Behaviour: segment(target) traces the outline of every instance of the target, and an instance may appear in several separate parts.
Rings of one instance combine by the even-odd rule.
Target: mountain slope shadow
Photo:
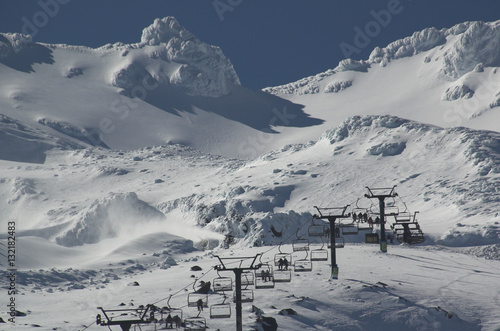
[[[214,98],[210,97],[188,96],[177,89],[167,86],[160,86],[156,89],[149,92],[145,100],[148,103],[158,108],[177,115],[181,112],[194,112],[195,108],[210,112],[231,120],[236,121],[258,130],[269,133],[276,133],[273,127],[279,126],[300,127],[305,127],[323,124],[324,120],[312,117],[303,111],[304,106],[278,97],[261,91],[254,91],[238,85],[233,85],[230,89],[230,93],[225,96]]]
[[[0,59],[0,63],[1,63],[15,70],[21,71],[27,73],[34,72],[33,64],[37,63],[42,64],[52,64],[55,62],[52,54],[52,50],[45,46],[38,44],[31,44],[23,48],[17,52],[12,51],[6,58]],[[0,35],[0,42],[10,44],[9,40],[3,36]]]

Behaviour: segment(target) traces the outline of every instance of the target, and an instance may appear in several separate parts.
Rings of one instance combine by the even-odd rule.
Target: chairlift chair
[[[291,282],[291,274],[292,270],[290,269],[286,269],[288,270],[275,270],[273,274],[275,283],[280,282]]]
[[[241,292],[241,302],[253,302],[254,300],[254,295],[253,290],[249,289],[242,289]],[[237,303],[236,302],[236,292],[233,292],[233,302]]]
[[[300,239],[293,240],[292,243],[292,248],[294,252],[299,251],[308,251],[309,249],[309,241],[308,239],[304,239],[298,238]]]
[[[325,245],[323,240],[320,241],[322,241],[321,245],[322,244],[320,248],[311,250],[311,261],[327,261],[328,259],[328,250],[324,249],[324,247]]]
[[[187,299],[188,303],[188,307],[197,307],[198,305],[198,300],[200,300],[201,299],[203,303],[203,307],[208,307],[208,294],[204,294],[193,292],[188,294],[188,298]]]
[[[272,266],[266,263],[261,265],[260,269],[255,270],[255,288],[257,289],[261,289],[274,288],[274,277],[273,270]]]
[[[315,249],[311,251],[311,261],[327,261],[328,259],[328,251],[325,249]]]
[[[341,228],[342,230],[342,234],[345,235],[354,235],[358,234],[359,230],[357,225],[355,224],[342,224]]]
[[[416,222],[402,222],[393,224],[393,230],[397,241],[401,243],[415,244],[419,244],[425,242],[425,238],[423,233],[420,228],[419,224]]]
[[[205,331],[207,330],[206,319],[202,317],[189,317],[184,320],[184,330],[187,331]]]
[[[385,216],[395,216],[399,214],[399,208],[396,206],[385,206],[385,210],[384,212]]]
[[[241,285],[244,286],[254,285],[255,281],[254,280],[254,273],[251,271],[243,271],[241,275]]]
[[[312,271],[312,262],[308,257],[309,254],[306,250],[306,255],[304,258],[300,259],[295,259],[294,266],[294,272],[307,272]]]
[[[312,261],[308,259],[299,259],[301,260],[296,260],[294,264],[294,272],[308,272],[312,271]]]
[[[410,212],[406,211],[407,212],[402,212],[397,215],[394,215],[394,216],[396,223],[411,222],[412,222],[412,216]]]
[[[308,227],[308,235],[312,237],[323,237],[325,234],[325,229],[324,225],[314,224],[313,224]]]
[[[231,316],[231,307],[229,303],[220,303],[222,304],[217,304],[211,305],[210,310],[210,318],[214,319],[217,318],[230,318]]]
[[[228,303],[218,303],[220,304],[215,304],[210,306],[210,318],[214,319],[219,318],[230,318],[231,316],[231,305]]]
[[[148,305],[144,306],[140,306],[139,308],[130,309],[132,308],[112,309],[104,309],[101,307],[97,307],[103,312],[104,320],[99,313],[96,318],[96,324],[101,326],[105,326],[118,325],[124,330],[129,330],[132,325],[148,324],[154,321],[154,311],[156,307],[152,305]]]
[[[216,292],[228,291],[232,291],[233,287],[233,282],[231,277],[218,277],[213,279],[213,290]]]
[[[164,307],[160,309],[161,316],[161,320],[167,323],[165,315],[167,316],[170,315],[172,319],[171,323],[170,321],[172,327],[170,328],[174,329],[178,328],[177,324],[181,325],[180,324],[180,321],[182,321],[183,315],[183,310],[179,308]],[[168,328],[168,325],[165,326]],[[178,321],[177,323],[175,322]]]

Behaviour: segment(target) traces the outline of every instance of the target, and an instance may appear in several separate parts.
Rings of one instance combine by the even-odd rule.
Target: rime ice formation
[[[170,85],[182,88],[185,93],[195,96],[218,97],[228,94],[230,85],[239,83],[239,79],[231,63],[224,55],[219,47],[206,44],[202,42],[179,24],[174,17],[166,17],[162,19],[156,19],[153,24],[143,30],[140,43],[132,46],[137,47],[140,51],[130,51],[134,54],[132,59],[121,68],[113,73],[112,81],[113,85],[126,89],[131,89],[137,86],[142,86],[144,81],[152,79],[157,83]]]

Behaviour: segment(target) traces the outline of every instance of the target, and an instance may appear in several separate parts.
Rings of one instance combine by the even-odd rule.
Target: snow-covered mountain
[[[390,246],[388,254],[377,254],[377,247],[363,244],[365,232],[344,237],[347,253],[340,253],[341,279],[336,283],[329,279],[328,263],[315,264],[313,275],[293,274],[294,284],[258,295],[253,312],[246,308],[245,327],[261,330],[263,313],[272,316],[286,330],[380,329],[499,330],[500,316],[495,308],[500,300],[499,292],[488,290],[498,284],[500,175],[500,71],[500,23],[467,22],[442,31],[430,28],[374,50],[368,60],[343,60],[335,69],[288,84],[255,92],[241,86],[236,72],[218,47],[204,44],[169,16],[144,29],[138,44],[116,44],[93,48],[35,43],[29,37],[14,33],[0,33],[0,232],[0,256],[7,256],[7,223],[15,222],[17,242],[16,262],[20,308],[28,313],[20,327],[68,330],[83,329],[95,316],[97,306],[146,304],[176,292],[173,304],[184,305],[186,293],[176,291],[189,283],[191,265],[200,264],[206,271],[218,263],[213,254],[232,256],[264,253],[263,261],[270,261],[279,250],[290,250],[293,239],[306,238],[315,207],[349,206],[347,212],[364,211],[375,214],[379,205],[365,196],[366,187],[393,187],[399,195],[386,203],[402,212],[419,212],[418,220],[427,240],[422,247]],[[73,320],[62,323],[53,311],[68,309],[74,291],[80,291]],[[210,328],[232,329],[234,322],[216,322]],[[222,247],[227,234],[236,238],[229,251]],[[318,238],[309,237],[314,248],[322,249]],[[169,284],[158,290],[157,285],[167,278]],[[8,277],[2,277],[2,287],[8,288]],[[137,279],[144,288],[132,288]],[[463,292],[465,282],[472,288]]]
[[[72,143],[130,150],[148,146],[181,143],[203,151],[230,156],[245,156],[239,142],[243,139],[258,137],[263,131],[265,136],[274,136],[276,126],[310,126],[323,122],[305,115],[300,106],[262,92],[249,90],[241,86],[231,63],[218,47],[204,44],[185,29],[172,17],[165,17],[144,29],[139,43],[127,45],[118,43],[94,49],[76,46],[33,43],[29,37],[14,33],[0,35],[1,86],[0,105],[2,112],[9,122],[18,121],[27,130],[54,136],[53,140],[62,140],[61,145]],[[11,144],[17,144],[19,150],[30,142],[6,128]],[[0,158],[12,159],[9,152]]]
[[[415,33],[411,36],[394,42],[383,48],[376,47],[367,60],[344,60],[334,69],[281,86],[266,88],[265,91],[304,105],[307,112],[313,115],[321,114],[327,126],[340,123],[348,114],[389,114],[445,127],[465,126],[477,129],[498,131],[500,120],[499,104],[500,92],[500,76],[497,72],[500,64],[500,21],[488,23],[480,22],[466,22],[447,29],[429,28]]]

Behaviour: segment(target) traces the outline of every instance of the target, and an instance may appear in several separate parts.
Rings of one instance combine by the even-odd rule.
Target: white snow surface
[[[430,28],[373,51],[368,60],[343,60],[335,69],[283,86],[253,92],[241,86],[232,65],[219,48],[200,41],[169,16],[144,29],[139,43],[106,45],[96,49],[76,46],[33,43],[29,37],[18,34],[0,34],[0,227],[1,292],[9,293],[9,273],[15,272],[16,309],[26,314],[9,323],[8,304],[12,294],[0,296],[1,329],[78,330],[101,330],[94,322],[98,306],[110,309],[151,304],[184,308],[184,317],[196,316],[196,308],[185,307],[195,280],[213,281],[218,275],[212,268],[220,262],[215,256],[232,257],[262,255],[258,263],[272,262],[277,252],[291,252],[293,239],[310,239],[312,249],[326,249],[320,238],[307,235],[315,207],[347,207],[347,212],[377,212],[379,202],[366,198],[367,188],[396,186],[397,197],[386,201],[388,207],[404,212],[419,212],[417,218],[427,241],[419,245],[389,245],[388,253],[381,253],[378,246],[363,243],[368,230],[344,237],[347,246],[337,250],[339,280],[330,279],[329,261],[313,262],[313,272],[292,272],[292,282],[277,284],[274,289],[253,289],[256,301],[242,305],[244,330],[263,330],[263,317],[274,318],[282,330],[500,330],[500,246],[500,139],[499,22],[467,22],[442,31]],[[209,319],[209,308],[201,313],[210,329],[234,330],[234,307],[230,319]],[[210,292],[209,305],[223,302],[223,294]],[[12,234],[16,236],[14,265],[8,265],[8,256],[12,254]],[[235,237],[229,249],[223,247],[226,234]],[[155,323],[141,326],[143,330],[161,329]],[[306,252],[294,252],[294,259],[306,259]],[[386,230],[395,220],[388,215]],[[197,264],[203,271],[189,270]],[[8,230],[15,223],[15,233]]]

